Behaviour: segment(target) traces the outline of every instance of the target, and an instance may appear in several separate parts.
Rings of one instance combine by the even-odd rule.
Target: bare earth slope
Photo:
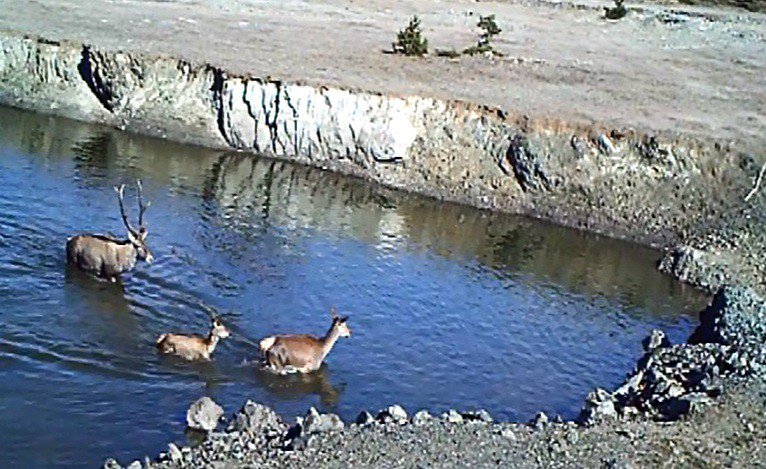
[[[1,0],[0,5],[0,28],[40,35],[52,39],[72,39],[108,48],[166,54],[221,66],[227,70],[288,81],[407,95],[413,94],[483,104],[526,115],[583,123],[595,122],[650,131],[672,131],[691,136],[736,140],[742,149],[758,149],[766,141],[766,15],[735,10],[707,10],[686,6],[686,13],[671,13],[658,7],[642,6],[617,23],[603,20],[600,4],[517,4],[508,2],[337,0],[314,2],[295,0],[268,2],[249,0],[186,1],[94,0],[85,3],[78,0]],[[496,47],[507,55],[504,59],[462,58],[458,61],[435,57],[414,59],[382,53],[413,13],[421,17],[432,48],[463,48],[475,41],[477,16],[494,12],[503,30]]]

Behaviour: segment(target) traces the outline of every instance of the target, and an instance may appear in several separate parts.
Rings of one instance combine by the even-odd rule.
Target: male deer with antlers
[[[128,239],[118,239],[108,235],[86,234],[70,237],[67,241],[66,249],[68,262],[80,269],[97,276],[115,282],[123,272],[131,270],[139,258],[150,264],[153,260],[153,256],[146,243],[146,239],[148,232],[143,218],[144,214],[150,203],[143,205],[141,181],[137,181],[139,210],[138,229],[134,229],[129,223],[124,206],[124,184],[114,188],[118,195],[121,216],[128,233]]]
[[[280,374],[295,373],[293,372],[308,373],[318,370],[326,357],[332,349],[339,337],[350,337],[351,333],[347,323],[348,318],[344,316],[338,316],[336,310],[331,308],[332,324],[326,335],[320,338],[310,335],[279,335],[267,337],[261,340],[259,346],[267,369]]]

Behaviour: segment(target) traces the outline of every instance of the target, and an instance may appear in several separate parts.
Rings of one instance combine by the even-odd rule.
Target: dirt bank
[[[749,294],[736,293],[732,316],[705,315],[713,330],[698,344],[657,348],[628,378],[625,389],[597,392],[588,398],[588,409],[619,415],[618,423],[595,420],[598,430],[578,429],[568,459],[584,464],[660,461],[658,454],[691,465],[698,456],[696,434],[708,445],[707,436],[741,431],[740,405],[748,416],[762,415],[762,408],[741,390],[726,391],[740,377],[761,376],[763,307],[766,243],[763,174],[766,138],[766,20],[763,15],[694,8],[679,12],[645,5],[617,23],[603,21],[595,4],[568,5],[455,2],[282,2],[277,6],[262,2],[114,2],[98,0],[86,8],[73,1],[55,3],[60,21],[50,22],[52,3],[13,1],[0,10],[0,26],[32,34],[28,39],[13,31],[0,35],[0,103],[118,126],[128,130],[191,143],[256,152],[357,176],[379,184],[489,209],[529,215],[665,249],[660,269],[711,292],[731,283],[750,288]],[[243,456],[281,462],[315,456],[329,466],[349,463],[384,464],[378,453],[427,455],[396,459],[404,466],[453,463],[443,455],[484,443],[491,451],[466,451],[464,461],[486,465],[494,458],[545,466],[563,443],[508,423],[519,434],[502,441],[503,426],[451,427],[442,422],[426,424],[426,434],[383,427],[318,436],[316,450],[272,453],[245,437]],[[474,39],[470,28],[478,14],[495,13],[506,31],[497,44],[506,58],[412,59],[381,53],[411,13],[421,14],[433,46],[459,48]],[[741,462],[754,443],[726,442],[712,461]],[[679,409],[693,412],[689,424],[666,427],[648,421],[668,418]],[[693,415],[723,394],[727,403],[712,412],[724,419],[716,424],[708,411]],[[280,429],[273,437],[253,436],[268,445],[292,443]],[[728,318],[734,318],[738,333],[727,335]],[[221,449],[222,460],[240,461],[239,457]],[[598,448],[597,437],[613,445]]]

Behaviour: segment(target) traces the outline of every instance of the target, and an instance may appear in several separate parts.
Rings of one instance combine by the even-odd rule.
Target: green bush
[[[494,55],[503,55],[494,49],[492,42],[493,38],[502,32],[495,20],[495,15],[493,14],[486,16],[481,16],[477,24],[478,28],[482,30],[477,41],[477,44],[464,50],[463,53],[471,55],[478,54],[490,53]]]
[[[413,16],[405,29],[399,31],[397,35],[397,41],[392,44],[393,52],[410,56],[422,56],[428,53],[428,40],[422,36],[421,25],[420,19],[416,16]]]

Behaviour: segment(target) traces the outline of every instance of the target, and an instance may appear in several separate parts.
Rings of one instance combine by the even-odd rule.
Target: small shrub
[[[627,8],[624,5],[624,0],[614,0],[615,7],[604,7],[605,13],[605,18],[611,20],[618,20],[626,16],[628,12]]]
[[[428,53],[428,40],[422,36],[421,25],[420,19],[416,16],[413,16],[405,29],[399,31],[397,35],[397,41],[392,44],[393,52],[411,56],[422,56]]]
[[[494,55],[503,55],[495,50],[492,44],[493,38],[502,32],[495,20],[495,14],[485,16],[481,16],[477,24],[478,28],[482,30],[480,34],[476,45],[468,48],[463,51],[463,53],[471,55],[478,54],[490,53]]]
[[[457,58],[462,54],[453,48],[451,49],[436,49],[436,55],[440,57],[455,58]]]

